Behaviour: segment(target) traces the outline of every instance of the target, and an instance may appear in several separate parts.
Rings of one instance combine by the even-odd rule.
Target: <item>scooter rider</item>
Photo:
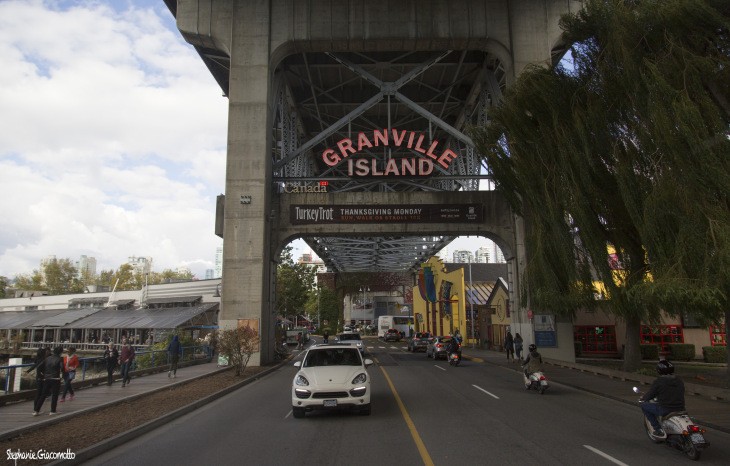
[[[524,380],[525,386],[530,386],[529,378],[530,374],[538,371],[542,371],[542,367],[543,361],[541,356],[537,349],[536,344],[530,344],[528,348],[528,354],[523,363],[522,362],[522,367],[524,371]]]
[[[456,337],[452,337],[449,341],[447,348],[447,355],[449,355],[455,353],[458,355],[459,359],[461,359],[461,353],[460,344],[457,338]]]
[[[666,436],[656,416],[664,416],[672,412],[685,410],[685,389],[683,381],[674,375],[674,367],[669,361],[661,360],[657,364],[656,368],[659,375],[652,384],[649,389],[640,400],[640,405],[645,416],[649,421],[654,429],[653,435],[657,437],[662,437]],[[652,403],[648,402],[656,397],[656,402]]]

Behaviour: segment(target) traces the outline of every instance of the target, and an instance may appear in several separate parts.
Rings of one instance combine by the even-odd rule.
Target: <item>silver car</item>
[[[431,356],[435,359],[443,358],[446,359],[447,355],[447,349],[452,337],[446,336],[436,336],[430,341],[426,349],[426,356],[430,358]]]
[[[361,355],[364,354],[364,347],[363,342],[359,333],[353,332],[346,332],[340,334],[335,337],[335,341],[342,344],[348,344],[356,347],[360,351]]]

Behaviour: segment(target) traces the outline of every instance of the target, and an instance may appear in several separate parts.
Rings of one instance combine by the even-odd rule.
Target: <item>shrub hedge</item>
[[[640,346],[641,356],[643,360],[659,360],[659,346],[654,344],[641,344]]]
[[[702,346],[704,361],[710,363],[722,363],[726,362],[727,358],[727,348],[724,346]]]
[[[668,344],[669,352],[669,361],[692,361],[695,357],[695,348],[694,344]]]

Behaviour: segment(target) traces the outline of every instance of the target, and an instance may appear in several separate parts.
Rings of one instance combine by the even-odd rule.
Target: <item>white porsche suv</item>
[[[308,348],[303,360],[293,363],[299,370],[294,377],[292,389],[292,409],[294,418],[303,418],[307,411],[344,408],[355,410],[364,415],[371,414],[370,393],[370,379],[366,368],[374,363],[371,359],[363,359],[358,349],[354,346],[334,344],[335,345],[318,345]]]

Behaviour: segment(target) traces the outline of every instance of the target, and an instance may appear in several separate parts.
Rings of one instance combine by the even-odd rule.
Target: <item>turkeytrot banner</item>
[[[291,205],[290,210],[290,223],[295,224],[341,224],[372,223],[479,223],[483,221],[483,206],[479,204],[447,205],[430,204],[422,205],[398,205],[368,206],[346,205]]]

